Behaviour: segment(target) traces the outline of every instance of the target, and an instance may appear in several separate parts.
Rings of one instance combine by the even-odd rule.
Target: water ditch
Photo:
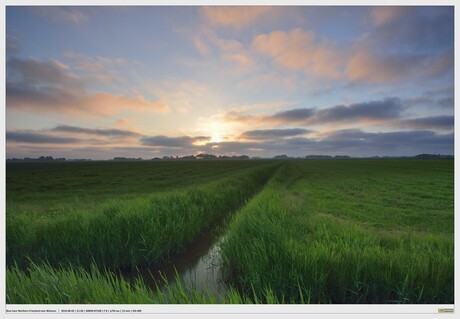
[[[147,267],[138,268],[136,271],[122,274],[125,278],[132,280],[140,276],[145,284],[154,291],[164,286],[166,282],[169,286],[174,286],[177,276],[180,280],[183,288],[187,289],[191,289],[197,292],[209,294],[218,300],[226,295],[228,288],[223,275],[223,264],[220,249],[220,245],[225,240],[224,226],[227,221],[219,220],[214,227],[203,232],[182,252],[175,256],[168,262],[157,268]],[[264,184],[253,196],[250,200],[263,190]],[[275,169],[267,180],[268,181],[277,169]],[[240,209],[240,206],[234,213]]]
[[[226,294],[227,288],[224,282],[220,249],[220,245],[225,237],[221,228],[216,227],[201,234],[189,245],[185,251],[173,257],[170,261],[158,268],[145,267],[139,268],[133,272],[128,272],[121,274],[127,279],[132,280],[137,277],[141,277],[146,285],[155,291],[157,286],[161,288],[167,282],[169,286],[175,285],[175,278],[179,277],[184,288],[188,289],[192,289],[198,292],[208,293],[217,298]]]

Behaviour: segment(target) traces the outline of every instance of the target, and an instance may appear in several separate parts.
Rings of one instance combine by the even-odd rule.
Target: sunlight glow
[[[213,134],[210,141],[212,143],[218,143],[222,142],[223,139],[222,139],[220,135],[214,134]]]

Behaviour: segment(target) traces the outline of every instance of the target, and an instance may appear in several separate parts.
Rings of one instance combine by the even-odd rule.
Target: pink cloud
[[[337,48],[336,44],[332,41],[317,38],[314,32],[310,31],[304,31],[300,29],[295,29],[289,32],[277,31],[256,36],[253,40],[252,47],[255,52],[266,55],[272,58],[274,63],[284,68],[295,71],[302,71],[305,73],[321,77],[337,79],[341,77],[339,69],[343,63],[344,57]]]
[[[255,66],[256,64],[255,60],[251,52],[239,41],[232,39],[224,39],[217,36],[212,30],[205,28],[193,36],[193,43],[198,51],[204,56],[208,56],[213,52],[218,52],[220,59],[227,62],[231,62],[238,67],[238,71],[246,70]]]
[[[8,110],[13,110],[42,113],[52,113],[66,115],[77,115],[82,116],[86,115],[101,116],[105,116],[117,113],[124,109],[137,110],[166,111],[169,109],[167,105],[159,101],[151,101],[142,96],[129,97],[121,94],[98,93],[88,94],[82,91],[67,91],[56,89],[43,91],[23,89],[10,87],[7,90],[6,106]]]
[[[272,9],[271,7],[263,6],[240,6],[236,7],[232,6],[209,6],[207,7],[203,7],[201,11],[205,18],[213,24],[218,25],[230,27],[241,27],[246,26],[258,20],[267,15]]]
[[[87,84],[83,77],[79,76],[72,72],[69,66],[54,60],[49,61],[33,59],[24,59],[12,58],[7,61],[7,68],[11,77],[7,77],[6,90],[6,106],[8,110],[14,110],[44,113],[52,113],[70,115],[94,115],[98,116],[113,114],[125,109],[138,110],[168,111],[168,106],[160,101],[150,100],[141,95],[130,96],[103,92],[88,92]]]
[[[371,17],[373,25],[379,26],[390,23],[404,16],[411,9],[407,6],[379,6],[377,7],[373,7],[371,13]]]
[[[387,83],[386,82],[398,81],[411,76],[415,73],[424,61],[421,56],[413,56],[403,55],[387,56],[376,53],[364,48],[365,49],[358,50],[348,62],[346,72],[349,79],[353,82]]]

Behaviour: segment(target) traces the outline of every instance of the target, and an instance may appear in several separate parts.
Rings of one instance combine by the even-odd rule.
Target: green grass
[[[102,185],[86,183],[83,171],[74,174],[68,166],[65,173],[51,172],[47,181],[47,172],[54,166],[42,166],[19,173],[17,167],[7,166],[7,176],[18,180],[7,187],[7,303],[174,303],[414,303],[453,304],[454,284],[454,173],[453,160],[414,160],[410,159],[352,160],[318,160],[215,162],[168,162],[154,170],[153,163],[123,163],[126,185],[108,187],[118,180],[114,163],[93,173],[102,176]],[[177,282],[152,291],[139,279],[132,284],[115,275],[120,268],[160,264],[181,250],[199,233],[223,218],[227,218],[225,239],[221,247],[228,288],[228,295],[217,296],[184,286],[178,277]],[[46,190],[41,201],[40,178],[32,178],[34,183],[21,190],[16,189],[34,169],[41,170],[42,184],[55,184],[55,190]],[[64,182],[80,181],[81,185],[60,190],[56,183],[61,173]],[[205,170],[208,164],[215,165],[211,174]],[[194,172],[194,177],[179,178]]]
[[[129,199],[158,192],[166,192],[197,185],[228,177],[242,170],[255,168],[268,162],[261,160],[241,161],[233,160],[205,161],[197,160],[195,161],[146,161],[128,162],[106,161],[76,162],[13,163],[6,163],[6,203],[9,214],[16,214],[23,213],[49,216],[63,214],[75,209],[90,210],[115,197],[122,199]]]
[[[6,231],[6,252],[8,265],[15,263],[23,267],[28,264],[28,259],[35,261],[46,261],[52,265],[67,264],[88,266],[93,263],[100,267],[123,268],[134,268],[141,265],[158,265],[166,261],[173,255],[179,252],[201,232],[240,207],[264,185],[278,164],[265,163],[259,167],[248,168],[218,180],[173,191],[156,193],[123,200],[115,198],[92,210],[86,211],[77,208],[62,214],[51,216],[20,213],[7,212]]]
[[[10,267],[6,270],[6,303],[11,304],[191,304],[235,304],[262,303],[256,294],[252,297],[240,295],[236,289],[230,287],[225,296],[215,296],[207,292],[198,292],[185,286],[178,275],[174,285],[168,283],[153,290],[146,286],[142,280],[138,279],[133,282],[127,282],[123,277],[119,277],[109,270],[101,270],[92,264],[89,270],[79,267],[66,268],[62,267],[52,267],[48,264],[39,265],[32,263],[26,272],[16,266]],[[279,301],[271,291],[267,291],[263,294],[264,300],[268,300],[273,304],[284,303],[284,299]]]
[[[350,160],[346,161],[296,161],[279,171],[265,189],[236,215],[230,225],[222,248],[225,266],[231,281],[245,294],[270,290],[279,298],[299,301],[307,296],[312,303],[453,303],[454,254],[453,217],[453,161],[387,160]]]

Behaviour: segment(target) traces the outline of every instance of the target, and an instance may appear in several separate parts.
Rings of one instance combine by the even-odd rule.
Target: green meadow
[[[454,161],[450,159],[333,159],[329,160],[252,160],[28,163],[7,163],[6,182],[6,287],[7,303],[60,304],[88,303],[99,304],[203,303],[388,304],[451,304],[454,296]],[[135,273],[140,267],[160,269],[188,250],[196,238],[216,228],[224,235],[219,242],[222,279],[227,291],[219,296],[212,291],[198,291],[177,276],[175,281],[167,281],[153,288]],[[124,278],[127,271],[135,280]]]

